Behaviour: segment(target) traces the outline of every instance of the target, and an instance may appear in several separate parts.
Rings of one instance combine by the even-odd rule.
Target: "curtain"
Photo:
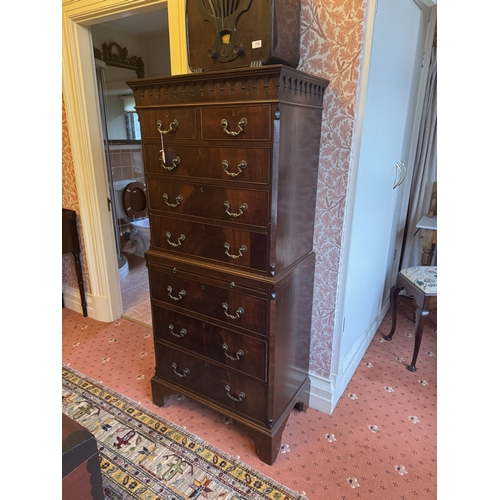
[[[437,180],[437,48],[435,42],[431,53],[429,70],[423,106],[423,112],[421,121],[411,188],[406,226],[400,269],[420,265],[423,231],[417,231],[416,225],[422,216],[428,214],[433,182]],[[437,265],[437,249],[434,253],[432,265]]]

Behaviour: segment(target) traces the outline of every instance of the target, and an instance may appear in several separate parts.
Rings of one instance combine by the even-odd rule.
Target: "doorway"
[[[89,316],[100,321],[113,321],[121,317],[123,311],[115,240],[113,236],[113,215],[108,209],[109,189],[107,183],[106,162],[96,89],[91,26],[101,23],[131,18],[137,14],[168,7],[168,22],[170,49],[163,52],[169,54],[172,74],[187,73],[187,63],[185,33],[183,28],[184,0],[132,0],[125,5],[121,2],[110,0],[103,5],[90,6],[63,0],[63,92],[68,118],[68,124],[82,225],[82,234],[85,244],[92,251],[86,252],[88,273],[90,284]]]
[[[125,81],[170,74],[169,46],[167,8],[163,8],[93,25],[91,29],[96,66],[99,100],[101,110],[107,171],[117,255],[121,297],[124,317],[151,325],[151,311],[148,276],[144,253],[149,247],[149,236],[146,229],[139,231],[135,228],[136,216],[130,214],[124,203],[124,196],[129,186],[145,185],[145,177],[138,116],[134,108],[135,104],[133,94]]]

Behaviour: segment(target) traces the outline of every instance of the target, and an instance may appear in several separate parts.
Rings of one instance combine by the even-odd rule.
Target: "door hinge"
[[[108,211],[109,213],[111,210],[111,201],[109,197],[107,197]]]

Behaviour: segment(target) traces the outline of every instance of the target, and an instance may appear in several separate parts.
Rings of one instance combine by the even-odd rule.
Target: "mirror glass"
[[[134,70],[116,67],[107,64],[103,74],[103,86],[107,125],[108,133],[108,137],[111,144],[122,143],[138,143],[141,137],[138,116],[134,109],[135,103],[132,91],[124,82],[138,78]]]

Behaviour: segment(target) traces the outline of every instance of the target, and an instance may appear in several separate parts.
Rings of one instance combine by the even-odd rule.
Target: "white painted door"
[[[344,307],[344,329],[341,337],[339,359],[340,363],[348,363],[358,344],[372,336],[378,325],[384,294],[387,288],[386,277],[390,273],[388,267],[392,267],[395,246],[394,221],[399,218],[404,182],[411,182],[411,172],[407,173],[405,181],[397,185],[404,177],[408,161],[408,154],[424,46],[427,20],[414,0],[378,0],[375,17],[361,145],[348,259]]]

